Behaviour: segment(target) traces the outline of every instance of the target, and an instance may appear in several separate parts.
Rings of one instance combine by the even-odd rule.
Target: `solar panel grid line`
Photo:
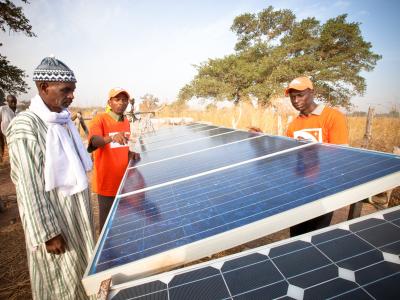
[[[186,262],[192,261],[235,246],[280,230],[286,228],[317,216],[314,212],[321,212],[321,207],[324,207],[324,212],[328,212],[363,199],[372,191],[388,189],[389,186],[394,186],[398,184],[399,174],[396,176],[390,175],[385,178],[375,180],[373,184],[364,184],[352,189],[322,199],[269,217],[265,219],[229,231],[222,234],[218,234],[190,244],[166,251],[162,255],[158,254],[121,266],[94,274],[86,278],[86,287],[89,292],[91,287],[102,278],[109,278],[113,273],[115,282],[134,276],[145,276],[150,274],[149,270],[160,271],[168,267],[165,262],[170,263],[169,267],[171,268]]]
[[[269,176],[267,175],[262,175],[260,176],[255,173],[249,173],[248,176],[257,178],[260,181],[262,181],[264,177]],[[279,177],[280,173],[284,173],[284,167],[280,170],[275,171],[275,170],[271,168],[271,173],[273,173],[275,177]],[[325,164],[331,160],[333,160],[338,161],[333,158],[324,159]],[[345,156],[341,156],[339,159],[339,162],[341,160],[346,158]],[[264,190],[257,189],[255,193],[261,192]],[[227,184],[228,189],[230,186],[228,182],[222,182],[222,183]],[[330,170],[326,170],[326,171],[320,173],[320,174],[324,174],[326,172],[330,172]],[[257,185],[251,185],[252,188],[257,188]],[[358,161],[355,159],[351,161],[354,163]],[[160,209],[163,209],[162,204],[160,204]],[[302,188],[306,188],[307,186],[302,185]],[[306,178],[311,176],[313,175],[307,175]],[[201,196],[201,192],[200,194],[197,194],[197,196]],[[329,180],[333,179],[330,176]],[[202,193],[207,193],[207,190]],[[291,192],[295,191],[297,190],[291,190]],[[225,179],[229,181],[229,178]],[[276,187],[280,187],[278,184]],[[180,208],[183,206],[179,206]],[[125,217],[129,217],[129,214],[128,216]],[[286,165],[282,166],[285,167],[285,166]],[[291,182],[294,183],[296,182]]]
[[[251,137],[241,140],[239,140],[224,144],[219,145],[212,147],[189,152],[182,154],[161,159],[142,164],[126,168],[129,169],[127,170],[136,168],[140,166],[140,167],[168,160],[186,156],[189,155],[202,152],[211,150],[232,145],[240,142],[247,141],[258,138],[262,137],[260,136],[253,136],[255,137]],[[222,133],[224,134],[228,134],[233,132],[226,132],[228,133]],[[214,136],[210,137],[207,137],[207,139],[214,137]],[[187,142],[188,143],[192,141]],[[172,145],[175,146],[177,145]]]
[[[246,164],[263,159],[272,157],[293,151],[299,149],[307,147],[317,143],[308,143],[295,147],[272,153],[254,158],[243,161],[233,164],[218,168],[203,172],[189,176],[177,179],[160,184],[155,185],[134,191],[122,194],[120,194],[120,197],[124,197],[154,189],[166,186],[180,182],[200,177],[213,173],[219,172],[225,170]]]
[[[225,279],[222,273],[221,269],[219,269],[219,273],[223,280],[225,286],[228,292],[229,296],[230,297],[226,299],[232,299],[233,297],[231,292]]]
[[[274,249],[294,241],[299,241],[303,240],[305,236],[317,236],[321,234],[341,228],[339,223],[338,224],[306,234],[305,235],[281,241],[254,249],[247,250],[243,252],[225,257],[191,266],[161,274],[151,276],[146,278],[118,284],[112,286],[110,296],[111,299],[118,294],[118,292],[134,286],[139,286],[154,281],[160,280],[167,283],[173,278],[181,274],[187,273],[207,267],[217,265],[221,266],[228,262],[257,253],[269,253],[269,251],[265,251],[265,249]],[[399,211],[399,207],[395,207],[390,209],[349,221],[344,223],[347,224],[361,223],[362,221],[370,219],[376,216],[388,215],[391,212]],[[319,243],[311,243],[311,247],[317,248],[316,245],[333,242],[332,240],[343,238],[342,236]],[[290,252],[286,252],[280,256],[290,255],[298,251],[305,250],[303,248]],[[332,297],[332,299],[352,292],[357,289],[351,289],[353,290],[348,290],[344,293]],[[400,272],[397,272],[379,279],[382,280],[385,278],[397,275]],[[268,256],[265,260],[270,259],[272,263],[277,257]],[[356,235],[357,231],[348,233],[345,235]],[[372,285],[375,282],[369,282],[363,286]],[[283,275],[279,267],[275,265],[276,269]],[[246,268],[250,265],[245,265],[240,268]],[[314,285],[306,287],[310,290]],[[161,278],[169,278],[165,281]],[[363,231],[368,230],[368,228],[364,228]],[[325,281],[328,282],[334,280],[334,279]],[[167,290],[172,288],[167,286]],[[400,218],[396,218],[395,220],[400,220]],[[288,277],[284,276],[282,277],[286,279]],[[259,260],[255,265],[260,263]],[[340,268],[337,264],[336,268]],[[371,295],[371,299],[375,298]],[[305,240],[312,240],[307,238]],[[234,271],[233,268],[230,272]],[[322,254],[326,256],[323,252]],[[331,260],[331,262],[336,263]]]

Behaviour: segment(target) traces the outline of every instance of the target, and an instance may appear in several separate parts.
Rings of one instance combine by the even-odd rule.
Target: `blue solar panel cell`
[[[365,241],[355,236],[351,235],[347,235],[318,245],[317,247],[324,253],[333,261],[337,262],[347,257],[350,257],[359,253],[367,252],[373,250],[373,247],[371,246]],[[344,246],[351,243],[353,247],[349,248]]]
[[[336,278],[334,279],[310,288],[306,290],[304,295],[304,299],[328,299],[337,295],[340,295],[349,292],[353,291],[359,287],[356,283],[348,281],[344,279],[340,278]]]
[[[366,252],[343,260],[337,263],[339,267],[350,270],[354,271],[365,267],[381,261],[383,260],[383,256],[381,251],[377,250],[370,250]]]
[[[324,266],[329,265],[329,259],[314,247],[311,247],[310,243],[310,247],[306,247],[306,248],[295,251],[295,255],[284,255],[277,257],[273,258],[273,260],[276,265],[285,277],[294,277],[303,274],[312,270],[320,268]]]
[[[281,297],[284,296],[287,290],[288,286],[287,282],[283,281],[277,283],[266,286],[260,287],[262,288],[255,289],[247,293],[243,294],[236,295],[236,296],[232,298],[236,300],[259,299],[268,299],[266,300],[273,299],[288,299],[293,300],[293,298],[287,297]]]
[[[234,295],[242,294],[247,291],[256,289],[265,286],[276,283],[280,281],[284,281],[284,278],[272,261],[266,256],[264,261],[258,262],[254,264],[245,265],[240,268],[226,272],[222,272],[230,292]],[[280,295],[283,296],[284,294]]]
[[[169,290],[169,294],[170,300],[178,300],[185,299],[202,300],[206,299],[213,300],[226,299],[230,296],[228,292],[227,288],[221,276],[217,275],[212,277],[204,278],[196,281],[189,285],[183,285],[174,287]]]
[[[332,264],[329,264],[324,266],[302,274],[289,278],[288,277],[288,282],[292,285],[299,287],[303,289],[306,289],[315,285],[318,285],[319,283],[329,281],[338,277],[338,271],[337,267]]]
[[[155,300],[168,299],[167,286],[166,284],[160,281],[156,281],[148,283],[138,286],[133,289],[126,289],[120,292],[117,296],[112,299],[114,300],[138,299],[151,299]]]
[[[400,242],[397,242],[387,245],[381,247],[380,249],[384,252],[399,256],[400,256]],[[400,227],[400,225],[397,225],[394,221],[393,223]],[[399,219],[398,221],[400,221]]]
[[[399,295],[400,273],[396,273],[395,275],[389,276],[388,277],[381,280],[377,280],[376,282],[373,282],[366,286],[365,289],[368,293],[376,299],[384,299],[382,300],[391,299],[397,299]],[[360,298],[351,298],[354,299],[362,299]]]

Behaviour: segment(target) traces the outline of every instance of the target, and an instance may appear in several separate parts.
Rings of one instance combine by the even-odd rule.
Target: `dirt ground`
[[[18,212],[14,186],[11,181],[10,176],[10,169],[6,152],[5,163],[0,163],[0,263],[0,299],[8,299],[12,300],[17,299],[25,300],[31,298],[30,284],[26,258],[26,254],[24,236]],[[206,258],[199,261],[204,261],[234,253],[284,239],[289,237],[289,230],[283,230],[254,241],[214,255],[210,258]],[[339,210],[334,213],[333,223],[337,223],[345,221],[348,215],[348,206]],[[368,214],[377,210],[377,207],[368,203],[363,203],[362,215]],[[396,189],[392,196],[397,199],[397,205],[400,201],[400,189]],[[95,218],[97,221],[98,208],[94,200],[93,203]],[[93,194],[92,199],[97,199]]]

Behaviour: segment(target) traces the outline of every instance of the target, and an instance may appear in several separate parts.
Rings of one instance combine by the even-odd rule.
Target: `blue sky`
[[[396,91],[400,84],[398,72],[400,68],[400,35],[398,31],[400,27],[400,1],[392,0],[375,1],[371,0],[336,0],[331,1],[293,0],[269,1],[248,0],[192,1],[155,1],[133,0],[118,1],[36,0],[27,5],[17,2],[24,7],[24,12],[30,20],[37,38],[30,38],[18,33],[0,33],[0,39],[3,44],[0,50],[14,64],[25,70],[29,76],[27,80],[31,88],[28,94],[18,97],[23,100],[34,96],[35,90],[31,79],[34,68],[38,65],[43,57],[53,54],[72,68],[78,80],[74,105],[79,106],[104,105],[108,90],[115,86],[125,87],[136,99],[149,92],[164,101],[172,101],[177,95],[181,87],[192,79],[196,72],[193,66],[211,58],[220,57],[232,53],[236,38],[230,27],[235,16],[247,12],[258,12],[270,4],[277,9],[291,9],[299,20],[312,15],[323,22],[330,18],[345,13],[349,15],[347,20],[361,23],[361,30],[365,40],[372,43],[373,51],[383,56],[373,72],[363,74],[367,81],[367,91],[363,97],[355,97],[352,101],[358,109],[366,110],[371,103],[380,111],[387,110],[394,106],[400,107],[400,98]]]

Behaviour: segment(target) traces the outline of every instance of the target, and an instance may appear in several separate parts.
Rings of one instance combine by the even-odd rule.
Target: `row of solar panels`
[[[95,253],[83,280],[85,287],[89,293],[95,293],[102,280],[112,277],[114,283],[125,282],[131,278],[147,276],[249,241],[355,202],[395,186],[400,182],[400,159],[393,155],[328,145],[308,143],[280,137],[256,134],[208,125],[194,124],[193,125],[168,128],[144,137],[139,144],[142,159],[138,164],[129,166],[120,187],[119,193],[99,240]]]

